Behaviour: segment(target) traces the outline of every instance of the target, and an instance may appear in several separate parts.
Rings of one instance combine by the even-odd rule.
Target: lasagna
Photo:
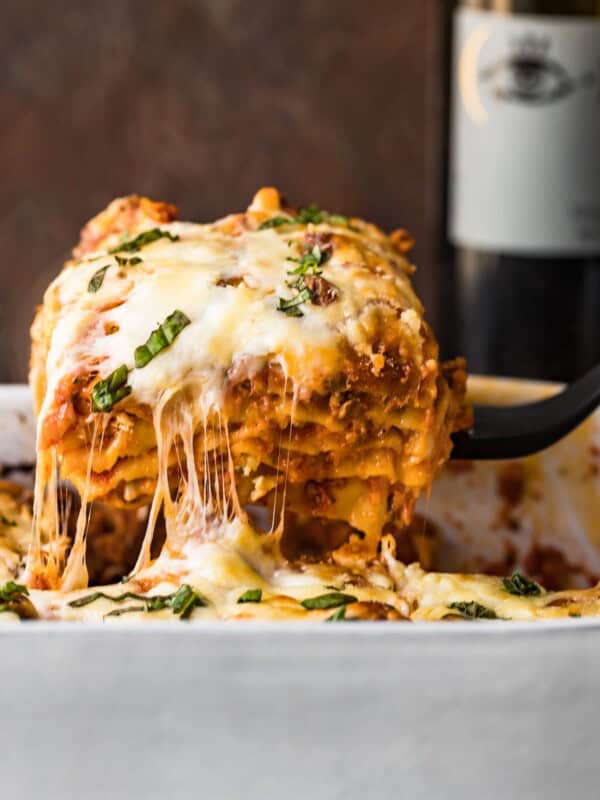
[[[31,381],[38,424],[34,491],[10,480],[0,480],[0,622],[42,619],[83,621],[260,620],[339,622],[359,620],[472,622],[600,615],[600,590],[578,565],[564,562],[560,572],[533,556],[542,552],[534,534],[539,512],[541,462],[498,466],[458,464],[441,478],[441,497],[450,496],[443,509],[427,493],[451,453],[452,434],[471,425],[464,362],[439,363],[438,347],[411,285],[410,238],[403,230],[388,235],[365,221],[310,208],[290,208],[275,189],[262,189],[246,211],[206,225],[177,222],[175,207],[135,196],[117,200],[85,226],[72,258],[48,289],[32,329]],[[494,530],[497,564],[487,564],[488,575],[444,570],[449,530],[473,541],[464,566],[484,565],[474,541]],[[497,482],[502,503],[500,517],[480,526],[467,500]],[[570,455],[565,451],[547,474],[564,474]],[[597,463],[582,467],[579,448],[576,463],[593,482]]]
[[[600,590],[574,564],[558,573],[534,562],[540,464],[492,466],[458,464],[441,478],[440,489],[451,498],[442,511],[427,493],[451,453],[452,434],[471,425],[464,362],[439,363],[438,346],[411,285],[410,238],[403,230],[388,235],[365,221],[310,208],[290,208],[275,189],[262,189],[246,211],[206,225],[178,222],[175,207],[137,197],[117,200],[85,226],[72,258],[48,289],[32,329],[31,381],[37,418],[37,460],[34,492],[8,480],[0,481],[0,621],[39,619],[85,621],[256,620],[339,622],[360,620],[469,622],[591,616],[600,615]],[[494,531],[499,566],[487,564],[488,575],[444,570],[438,523],[478,540],[485,528]],[[457,486],[470,497],[496,479],[502,499],[501,516],[479,530],[468,500],[457,502]]]
[[[85,226],[73,258],[49,287],[32,329],[31,381],[38,418],[37,467],[32,536],[24,578],[30,589],[68,592],[86,588],[90,577],[87,562],[89,512],[95,503],[126,511],[149,507],[145,533],[130,577],[144,580],[159,565],[187,562],[196,547],[236,540],[255,542],[250,549],[276,564],[313,563],[338,571],[369,570],[388,551],[411,519],[418,496],[427,491],[451,452],[451,434],[469,424],[463,361],[440,364],[436,342],[411,285],[410,238],[403,230],[388,235],[362,220],[325,212],[316,207],[289,208],[275,189],[260,189],[247,211],[205,225],[177,221],[175,207],[136,197],[116,200]],[[77,490],[81,506],[72,536],[65,530],[62,493],[65,480]],[[155,556],[158,527],[163,527],[159,558]]]

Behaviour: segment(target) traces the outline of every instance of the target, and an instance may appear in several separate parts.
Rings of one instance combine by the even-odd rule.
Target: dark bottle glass
[[[447,13],[450,66],[447,77],[448,106],[447,237],[443,260],[445,272],[445,314],[440,333],[446,354],[466,354],[471,372],[570,381],[600,361],[600,0],[462,0]]]

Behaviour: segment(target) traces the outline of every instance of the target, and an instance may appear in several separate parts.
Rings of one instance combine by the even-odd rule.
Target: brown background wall
[[[429,16],[435,0],[302,0],[118,0],[111,2],[92,0],[4,0],[0,14],[0,99],[3,123],[0,127],[0,342],[0,381],[25,379],[30,319],[47,283],[59,268],[84,221],[117,195],[135,192],[176,202],[184,217],[205,220],[245,206],[259,185],[276,184],[295,203],[316,201],[325,208],[367,216],[386,227],[407,226],[418,236],[419,287],[429,305],[434,305],[427,192],[426,120],[436,104],[426,81],[432,67],[435,28]]]

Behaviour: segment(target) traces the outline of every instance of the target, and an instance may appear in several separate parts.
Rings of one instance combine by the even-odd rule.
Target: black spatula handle
[[[474,426],[470,432],[455,434],[452,460],[497,460],[518,458],[542,451],[563,438],[587,418],[600,404],[600,364],[583,377],[570,385],[557,395],[534,403],[514,406],[475,406],[474,411]]]

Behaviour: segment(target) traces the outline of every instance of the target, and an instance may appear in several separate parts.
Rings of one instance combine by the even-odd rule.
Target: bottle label
[[[455,17],[455,29],[452,136],[451,146],[449,238],[456,244],[486,251],[499,251],[516,255],[559,256],[596,255],[600,253],[600,20],[595,19],[503,14],[462,8]]]

